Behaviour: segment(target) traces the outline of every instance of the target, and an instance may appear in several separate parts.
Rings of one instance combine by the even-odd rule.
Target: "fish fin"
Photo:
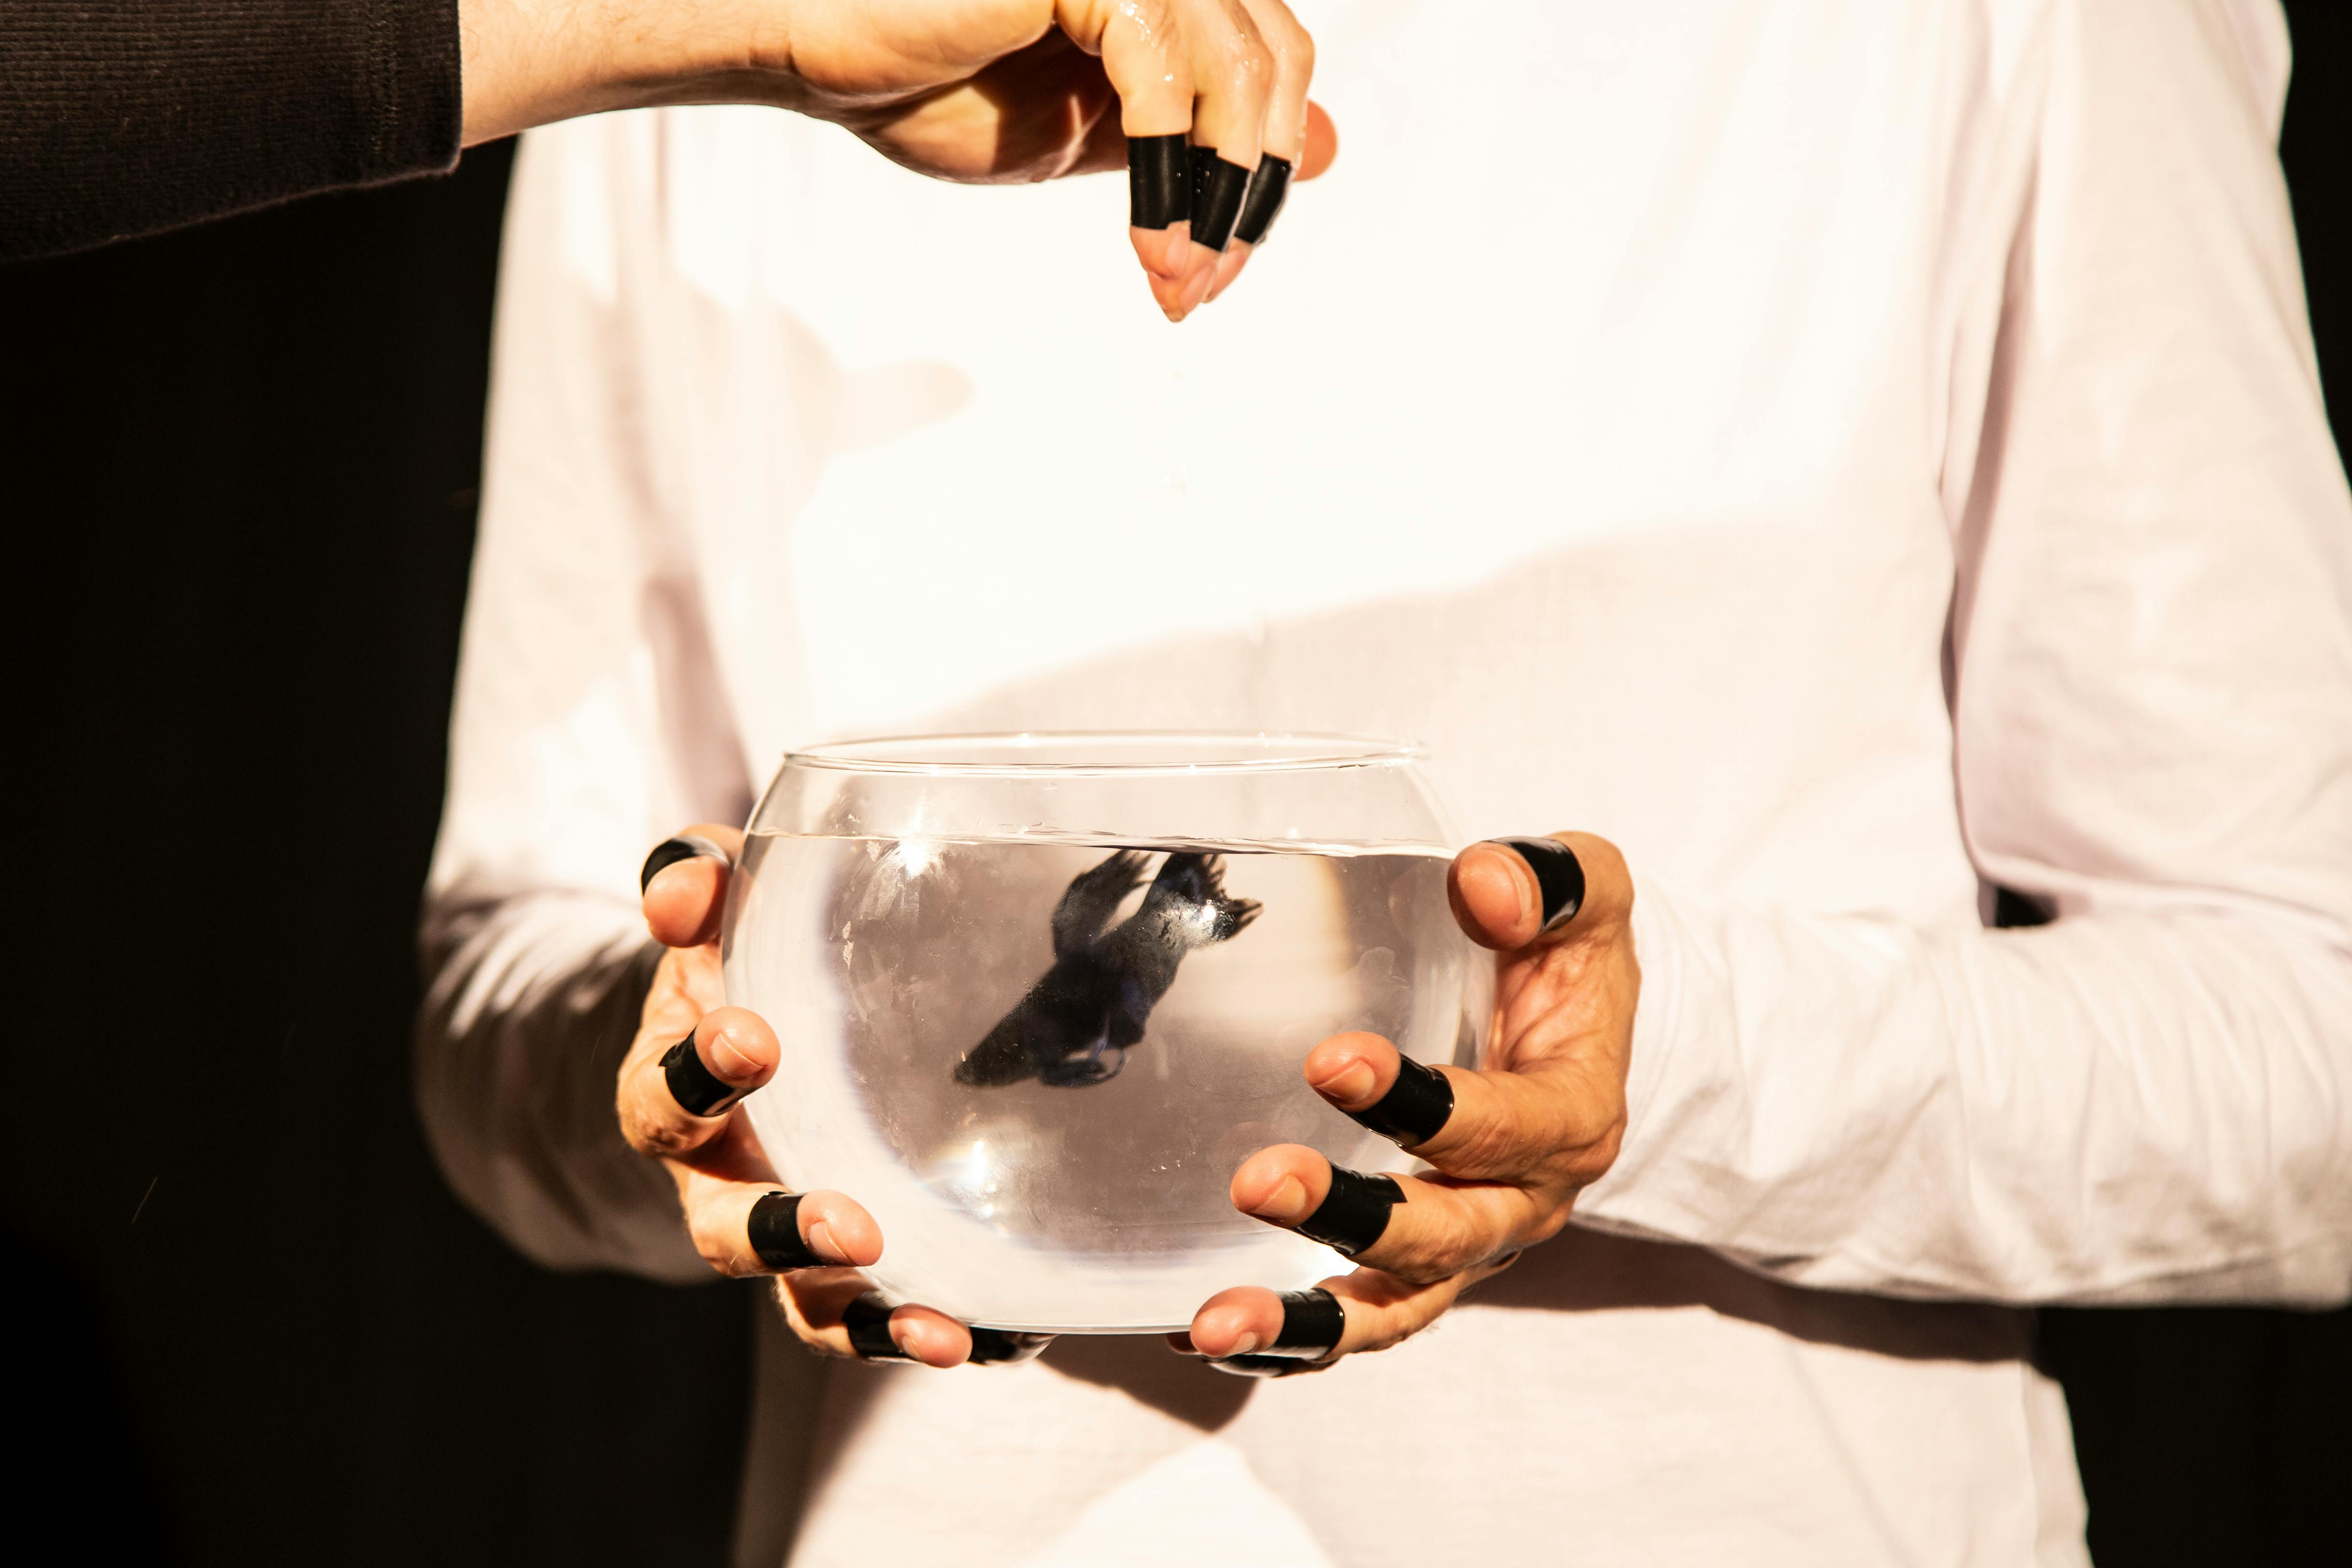
[[[1125,1048],[1073,1055],[1039,1074],[1041,1081],[1050,1087],[1075,1088],[1103,1082],[1117,1075],[1124,1066]]]
[[[1122,849],[1073,879],[1057,904],[1051,921],[1054,952],[1058,959],[1082,951],[1097,940],[1127,894],[1141,882],[1146,856],[1139,850]]]
[[[1222,942],[1234,937],[1253,923],[1262,910],[1262,903],[1252,900],[1224,900],[1222,905],[1215,940]]]

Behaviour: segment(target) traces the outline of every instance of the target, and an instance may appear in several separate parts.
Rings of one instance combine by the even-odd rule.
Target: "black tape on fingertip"
[[[748,1090],[730,1085],[709,1071],[695,1047],[695,1033],[691,1032],[670,1048],[660,1058],[666,1082],[674,1100],[691,1115],[709,1118],[730,1110]]]
[[[752,1250],[765,1267],[777,1272],[832,1265],[803,1240],[796,1219],[802,1195],[775,1190],[761,1196],[752,1206],[746,1226]]]
[[[1252,180],[1233,237],[1254,247],[1263,244],[1284,205],[1293,172],[1291,161],[1268,154],[1263,157]]]
[[[1441,1131],[1452,1113],[1455,1099],[1449,1079],[1438,1069],[1401,1056],[1398,1077],[1389,1092],[1369,1108],[1345,1113],[1363,1127],[1408,1148],[1427,1142]]]
[[[1579,859],[1567,846],[1553,838],[1511,838],[1497,840],[1517,851],[1537,875],[1542,899],[1543,913],[1542,930],[1548,931],[1568,923],[1580,909],[1586,893],[1586,880]]]
[[[730,858],[722,847],[700,836],[686,835],[669,839],[656,847],[644,863],[640,879],[641,894],[648,888],[652,879],[662,870],[683,860],[704,857],[714,858],[726,865]]]
[[[1016,1363],[1034,1358],[1055,1337],[1049,1334],[1015,1332],[975,1326],[969,1328],[971,1342],[969,1363],[975,1365],[998,1365]]]
[[[1405,1200],[1400,1185],[1391,1175],[1368,1175],[1334,1164],[1328,1196],[1312,1214],[1294,1227],[1299,1234],[1328,1247],[1351,1258],[1376,1244],[1387,1227],[1391,1209]]]
[[[853,1352],[865,1361],[910,1361],[914,1359],[898,1348],[888,1329],[892,1308],[878,1292],[868,1292],[854,1300],[843,1312],[843,1321]]]
[[[1191,236],[1192,242],[1222,254],[1233,237],[1253,175],[1253,170],[1223,159],[1212,148],[1194,147],[1191,151]]]
[[[1128,139],[1131,226],[1146,229],[1164,229],[1190,217],[1192,182],[1188,141],[1185,133]]]

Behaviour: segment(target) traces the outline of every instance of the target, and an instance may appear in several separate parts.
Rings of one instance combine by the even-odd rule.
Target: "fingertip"
[[[645,885],[640,904],[650,934],[666,947],[693,947],[715,940],[726,894],[728,873],[725,864],[708,856],[698,856],[664,867]]]
[[[1308,1055],[1303,1071],[1308,1085],[1346,1110],[1360,1110],[1375,1102],[1394,1080],[1398,1053],[1392,1044],[1377,1035],[1360,1031],[1335,1036],[1318,1044]]]
[[[1153,229],[1129,226],[1130,241],[1139,263],[1156,281],[1179,282],[1184,277],[1190,248],[1190,223],[1181,221],[1164,228]]]
[[[1220,259],[1202,303],[1213,302],[1237,279],[1255,248],[1248,241],[1235,240]]]
[[[961,1364],[970,1355],[971,1342],[968,1330],[961,1323],[931,1309],[912,1305],[898,1308],[888,1320],[892,1340],[902,1352],[927,1366],[946,1370]]]
[[[1230,1183],[1229,1196],[1236,1208],[1257,1218],[1289,1225],[1311,1213],[1316,1200],[1311,1184],[1318,1175],[1328,1184],[1328,1162],[1316,1151],[1302,1145],[1287,1144],[1262,1150],[1239,1166]]]
[[[1517,852],[1503,845],[1489,841],[1473,845],[1459,853],[1449,869],[1448,889],[1455,917],[1467,935],[1482,945],[1501,950],[1516,949],[1533,940],[1540,924],[1540,892],[1533,871]]]
[[[811,1247],[839,1264],[862,1268],[877,1263],[883,1254],[883,1237],[877,1223],[857,1203],[836,1191],[822,1190],[803,1194],[802,1204],[803,1233]]]
[[[1281,1300],[1269,1289],[1238,1286],[1213,1296],[1196,1313],[1187,1337],[1195,1352],[1215,1359],[1250,1352],[1273,1342],[1281,1329]]]
[[[764,1084],[780,1062],[780,1047],[775,1036],[758,1015],[739,1007],[720,1007],[706,1015],[697,1032],[704,1058],[715,1074],[739,1089]]]

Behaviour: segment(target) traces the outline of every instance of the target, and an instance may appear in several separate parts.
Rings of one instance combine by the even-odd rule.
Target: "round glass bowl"
[[[1444,888],[1451,834],[1410,746],[1338,736],[1177,734],[948,735],[830,744],[789,756],[752,816],[722,936],[729,1001],[762,1014],[783,1042],[780,1071],[746,1106],[764,1147],[793,1189],[834,1187],[865,1204],[883,1228],[885,1255],[870,1272],[887,1293],[992,1327],[1053,1332],[1133,1332],[1182,1328],[1207,1296],[1235,1284],[1296,1289],[1349,1267],[1336,1253],[1237,1213],[1227,1196],[1232,1171],[1260,1147],[1299,1142],[1356,1169],[1402,1169],[1410,1161],[1309,1091],[1300,1071],[1313,1045],[1343,1030],[1374,1031],[1423,1062],[1474,1062],[1491,1002],[1491,972],[1453,923]]]

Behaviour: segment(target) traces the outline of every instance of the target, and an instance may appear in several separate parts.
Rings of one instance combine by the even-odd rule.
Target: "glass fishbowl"
[[[952,736],[843,742],[789,755],[753,815],[726,912],[722,943],[728,1000],[766,1017],[783,1045],[779,1072],[745,1104],[755,1131],[790,1186],[845,1191],[875,1215],[886,1248],[870,1273],[886,1294],[1001,1330],[1131,1333],[1183,1328],[1205,1298],[1235,1284],[1297,1289],[1349,1267],[1336,1252],[1237,1213],[1227,1195],[1233,1171],[1263,1146],[1297,1142],[1357,1170],[1405,1170],[1410,1159],[1326,1103],[1304,1084],[1303,1058],[1328,1036],[1367,1029],[1423,1062],[1474,1065],[1491,1005],[1491,966],[1454,924],[1444,888],[1452,833],[1410,746],[1339,736],[1168,733]]]

